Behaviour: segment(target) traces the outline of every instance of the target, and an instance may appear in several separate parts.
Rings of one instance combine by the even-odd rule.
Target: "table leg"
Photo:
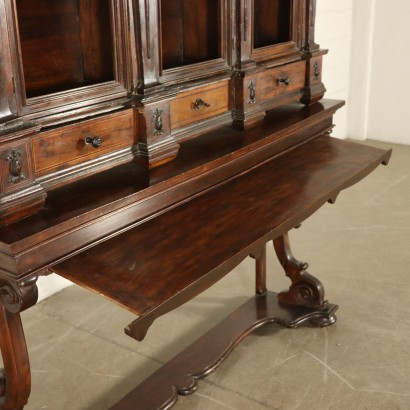
[[[266,294],[267,290],[266,281],[266,245],[263,246],[258,253],[253,254],[249,255],[255,259],[256,286],[256,294],[261,295]]]
[[[307,272],[308,264],[297,260],[293,255],[290,246],[288,233],[284,234],[273,241],[276,254],[287,275],[291,281],[291,285],[288,291],[279,293],[277,298],[280,302],[293,305],[313,307],[326,309],[328,303],[324,298],[324,288],[321,282],[312,275]],[[315,324],[322,327],[328,326],[336,322],[337,318],[333,315],[327,318],[322,318],[312,321]]]
[[[0,410],[19,410],[23,408],[27,402],[31,388],[31,379],[29,359],[26,344],[25,337],[20,316],[20,312],[35,304],[37,300],[37,287],[35,283],[37,278],[21,283],[2,282],[0,286],[0,347],[4,365],[4,369],[0,369]]]

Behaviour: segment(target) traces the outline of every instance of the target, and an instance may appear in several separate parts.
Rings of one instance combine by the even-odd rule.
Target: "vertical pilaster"
[[[327,54],[327,50],[321,50],[319,46],[315,41],[315,30],[316,8],[316,0],[306,0],[305,20],[304,24],[305,28],[305,37],[303,50],[303,57],[306,62],[306,77],[305,86],[302,92],[301,102],[307,105],[310,105],[322,99],[326,91],[326,89],[322,81],[322,59],[323,55]]]
[[[6,18],[6,13],[4,0],[0,0],[0,126],[16,116],[17,106],[15,85],[15,80],[13,74],[11,62],[10,51],[9,33],[8,32]]]

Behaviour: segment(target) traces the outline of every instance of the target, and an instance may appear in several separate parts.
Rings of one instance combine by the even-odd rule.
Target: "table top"
[[[149,317],[154,318],[187,301],[210,286],[226,274],[250,254],[271,239],[278,237],[298,225],[328,201],[334,202],[340,191],[354,184],[367,175],[381,163],[387,163],[391,152],[323,135],[306,142],[241,174],[228,179],[175,207],[158,214],[122,233],[53,267],[53,271],[78,284],[99,293],[138,315],[141,319]]]

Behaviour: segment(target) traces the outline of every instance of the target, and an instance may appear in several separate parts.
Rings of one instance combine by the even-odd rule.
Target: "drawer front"
[[[172,129],[177,129],[195,122],[213,117],[226,112],[229,110],[229,81],[225,80],[208,86],[195,89],[179,94],[175,100],[171,101],[171,125]]]
[[[271,69],[261,75],[259,82],[259,93],[261,102],[262,102],[302,89],[305,84],[306,62],[302,61]]]
[[[48,131],[41,133],[32,140],[35,172],[37,176],[44,175],[53,171],[65,169],[69,167],[98,157],[104,154],[108,154],[122,148],[131,147],[134,143],[135,138],[134,115],[132,110],[109,115],[103,118],[86,121],[82,123],[64,127],[57,130]]]

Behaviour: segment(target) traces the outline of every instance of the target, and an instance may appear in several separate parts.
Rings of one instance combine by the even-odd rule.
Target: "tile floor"
[[[275,325],[267,326],[248,337],[216,372],[200,383],[200,388],[195,395],[181,398],[174,408],[180,410],[266,409],[297,410],[410,409],[410,260],[410,147],[394,146],[394,153],[389,167],[381,167],[359,184],[341,193],[335,205],[326,205],[302,226],[291,234],[294,254],[300,259],[310,261],[309,271],[324,282],[328,300],[340,305],[337,324],[324,330],[303,326],[295,330],[287,330]],[[201,296],[157,321],[141,344],[123,334],[123,327],[131,321],[133,316],[101,298],[77,287],[70,287],[24,313],[23,318],[31,359],[33,380],[32,393],[27,410],[106,410],[135,386],[214,324],[245,301],[253,291],[253,262],[249,258],[223,280]],[[288,283],[269,248],[269,288],[280,290],[287,287]],[[371,143],[377,146],[387,146],[379,143]]]

